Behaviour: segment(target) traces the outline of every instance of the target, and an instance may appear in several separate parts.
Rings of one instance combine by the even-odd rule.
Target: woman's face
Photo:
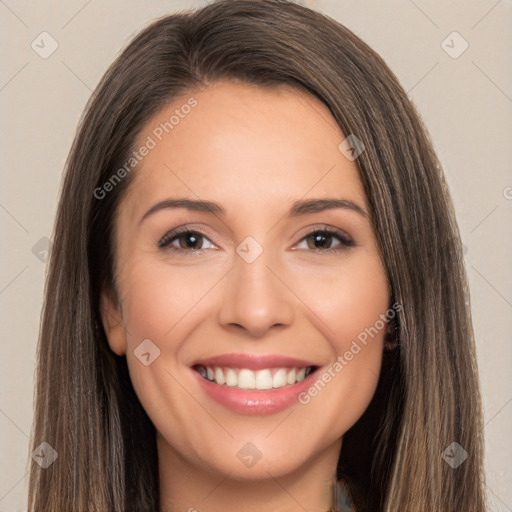
[[[191,95],[184,95],[155,115],[135,141],[141,160],[133,172],[135,178],[119,208],[116,223],[116,269],[117,299],[103,294],[102,311],[111,350],[126,357],[134,389],[158,432],[159,453],[201,468],[241,479],[285,475],[329,451],[337,457],[343,434],[359,419],[376,391],[385,333],[381,321],[389,306],[390,290],[370,223],[368,205],[355,162],[339,147],[345,138],[326,106],[310,95],[289,88],[265,89],[224,81]]]

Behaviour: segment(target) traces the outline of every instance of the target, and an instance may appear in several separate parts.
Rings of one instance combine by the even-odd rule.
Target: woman
[[[427,132],[403,89],[381,58],[341,24],[301,6],[280,0],[229,0],[160,19],[136,36],[107,72],[89,102],[70,153],[57,216],[39,347],[33,451],[45,441],[56,453],[47,464],[32,463],[28,510],[146,511],[288,510],[425,511],[484,510],[482,418],[467,284],[452,201]]]

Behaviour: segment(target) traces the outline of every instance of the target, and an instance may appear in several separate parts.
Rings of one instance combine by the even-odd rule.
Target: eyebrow
[[[363,208],[357,204],[347,199],[329,198],[300,200],[293,203],[288,213],[288,217],[295,217],[301,215],[320,212],[333,209],[342,209],[351,210],[366,218],[368,217],[368,212]],[[167,199],[156,204],[152,207],[144,214],[139,223],[141,223],[148,217],[154,213],[164,209],[174,209],[183,208],[192,211],[204,212],[222,216],[226,216],[226,210],[219,204],[211,201],[190,199],[186,198],[177,198],[175,199]]]

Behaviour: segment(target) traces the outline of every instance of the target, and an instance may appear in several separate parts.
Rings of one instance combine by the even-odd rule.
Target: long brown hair
[[[484,511],[482,417],[468,287],[462,256],[461,243],[450,194],[427,131],[409,98],[381,57],[343,25],[312,10],[285,0],[220,0],[197,10],[162,17],[136,36],[106,72],[87,105],[67,161],[55,225],[38,348],[32,451],[44,441],[54,448],[59,456],[46,470],[31,460],[28,510],[41,512],[86,511],[156,511],[160,506],[155,429],[133,391],[125,358],[115,355],[108,346],[99,315],[99,299],[102,289],[115,290],[113,245],[115,212],[137,170],[125,176],[103,198],[94,193],[129,159],[137,133],[158,110],[179,95],[202,88],[219,79],[232,79],[262,87],[290,86],[309,92],[328,107],[345,135],[355,134],[366,148],[356,161],[369,203],[377,242],[392,287],[393,299],[402,306],[397,318],[398,348],[385,356],[376,395],[361,419],[345,435],[338,465],[338,477],[346,482],[358,512],[366,510],[391,512],[438,511]],[[467,454],[467,459],[456,468],[442,456],[447,448]]]

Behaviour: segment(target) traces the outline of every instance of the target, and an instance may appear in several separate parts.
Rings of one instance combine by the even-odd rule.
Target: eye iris
[[[194,233],[190,232],[191,233],[187,233],[180,235],[179,239],[180,241],[180,247],[186,249],[192,248],[193,249],[200,249],[201,243],[201,235],[198,235]],[[185,244],[181,243],[181,241],[183,241],[186,240]]]
[[[319,232],[313,234],[309,237],[310,241],[312,239],[314,240],[313,244],[314,244],[312,248],[311,244],[308,244],[309,248],[318,249],[316,248],[326,248],[321,244],[327,244],[327,247],[329,247],[331,243],[332,239],[332,235],[328,233]],[[322,246],[318,247],[317,242]]]

